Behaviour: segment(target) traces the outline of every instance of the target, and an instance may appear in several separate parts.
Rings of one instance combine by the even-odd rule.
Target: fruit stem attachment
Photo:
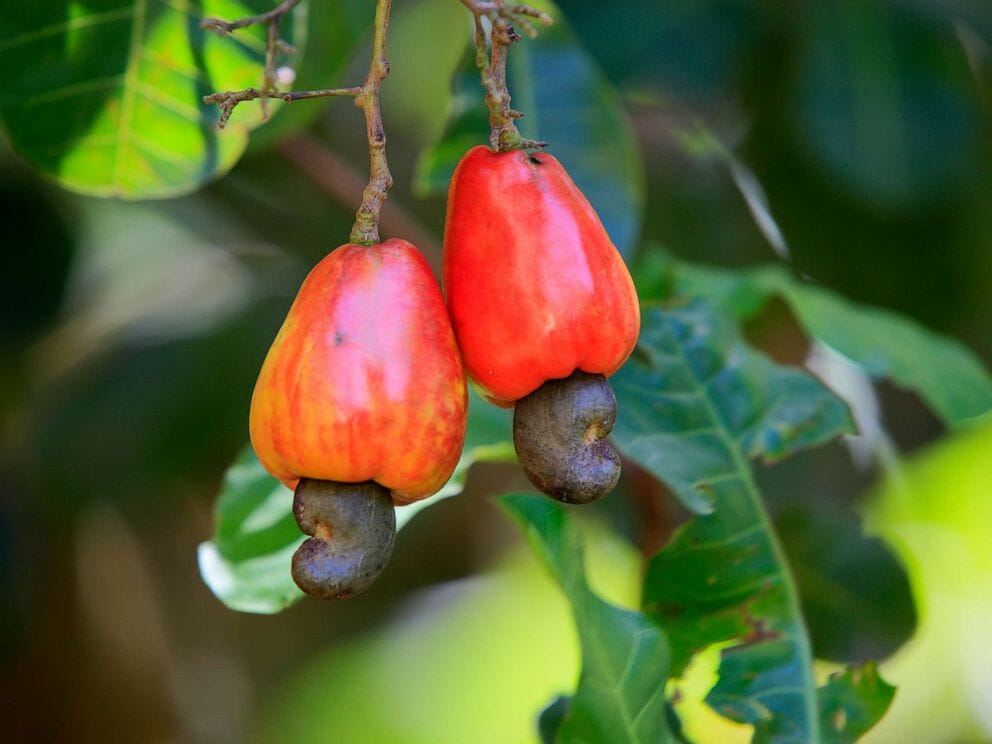
[[[528,20],[532,18],[545,25],[553,23],[551,16],[544,12],[523,4],[506,5],[503,0],[460,0],[473,13],[475,33],[476,60],[490,116],[490,148],[497,153],[517,149],[546,147],[548,143],[523,138],[514,122],[524,114],[511,108],[511,98],[507,87],[506,66],[509,46],[522,38],[514,27],[514,23],[532,38],[537,35],[536,27]],[[488,45],[482,19],[487,17],[491,26]]]
[[[243,102],[260,99],[265,120],[269,116],[268,102],[270,98],[278,98],[288,103],[304,99],[328,97],[353,96],[355,105],[364,112],[370,155],[370,174],[350,237],[352,243],[371,245],[380,242],[379,231],[380,214],[393,180],[386,159],[386,142],[378,94],[379,88],[389,73],[387,38],[391,0],[377,0],[373,31],[371,61],[365,81],[361,86],[294,91],[280,91],[277,86],[279,79],[276,63],[278,53],[290,53],[294,51],[279,35],[278,27],[283,17],[299,4],[300,0],[285,0],[270,11],[232,21],[210,18],[202,20],[199,27],[224,35],[249,26],[262,24],[266,25],[267,37],[263,80],[260,88],[216,92],[203,97],[204,103],[218,105],[221,112],[218,127],[224,129],[237,105]]]
[[[387,50],[387,37],[391,0],[377,0],[375,17],[370,68],[364,84],[355,98],[355,105],[361,109],[365,116],[370,159],[370,176],[368,184],[364,189],[362,203],[356,214],[356,219],[351,232],[350,241],[357,244],[371,245],[379,242],[379,222],[382,206],[393,183],[386,156],[386,138],[383,126],[378,90],[390,71]]]

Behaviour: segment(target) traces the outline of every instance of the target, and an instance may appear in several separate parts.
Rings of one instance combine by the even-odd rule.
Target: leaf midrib
[[[637,632],[628,655],[623,673],[606,686],[611,697],[615,699],[628,741],[634,744],[646,744],[637,734],[636,723],[651,704],[659,692],[664,692],[664,685],[656,689],[637,713],[633,716],[620,689],[634,663],[641,643],[640,638],[651,630],[647,627]],[[598,633],[587,633],[590,644],[599,661],[598,668],[612,671],[612,666],[609,662],[609,654],[604,650]],[[576,588],[578,592],[585,595],[585,600],[611,607],[608,603],[596,596],[589,587],[585,580]]]
[[[816,688],[812,666],[812,655],[807,634],[800,620],[802,616],[795,582],[788,568],[783,550],[762,503],[761,498],[753,479],[749,462],[742,453],[736,440],[730,433],[705,387],[695,373],[679,342],[665,328],[664,332],[674,349],[679,363],[686,371],[708,415],[716,424],[716,434],[730,453],[735,470],[739,473],[753,512],[758,516],[758,522],[766,536],[779,570],[783,588],[795,631],[792,635],[792,642],[798,651],[801,672],[806,684],[805,688],[813,693],[804,696],[804,707],[809,726],[810,744],[817,744],[821,741],[816,703]]]

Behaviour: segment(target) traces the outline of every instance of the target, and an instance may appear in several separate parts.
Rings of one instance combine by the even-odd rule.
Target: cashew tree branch
[[[523,138],[514,122],[524,114],[512,108],[510,94],[507,87],[506,68],[508,49],[514,43],[522,39],[516,28],[521,28],[531,39],[538,34],[531,18],[545,25],[552,24],[552,18],[546,13],[527,5],[517,4],[508,5],[501,0],[460,0],[473,15],[475,30],[476,60],[489,111],[490,127],[490,146],[496,153],[517,149],[546,147],[548,143]],[[491,29],[487,39],[483,18],[488,20]]]
[[[389,189],[393,183],[386,156],[386,141],[379,99],[379,88],[389,73],[387,41],[391,0],[377,0],[374,25],[370,66],[364,84],[357,86],[296,91],[280,91],[277,87],[276,59],[279,54],[293,51],[279,36],[278,27],[283,18],[301,0],[285,0],[269,12],[232,21],[208,18],[201,22],[201,27],[224,35],[252,25],[265,24],[267,31],[267,39],[263,80],[260,88],[216,92],[202,97],[205,103],[218,105],[221,111],[218,127],[225,127],[237,105],[247,101],[260,100],[266,117],[268,113],[267,101],[271,98],[277,98],[289,103],[302,99],[353,96],[355,105],[364,112],[370,158],[370,178],[362,193],[362,199],[350,237],[351,242],[369,245],[378,243],[380,215]]]

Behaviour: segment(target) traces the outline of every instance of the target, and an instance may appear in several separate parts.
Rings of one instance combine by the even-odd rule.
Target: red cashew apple
[[[460,456],[465,434],[467,399],[463,367],[439,287],[420,252],[407,241],[392,239],[370,246],[346,244],[329,253],[307,276],[264,362],[252,398],[250,414],[251,441],[262,466],[295,492],[294,511],[301,528],[312,536],[294,557],[294,577],[304,590],[323,596],[347,596],[363,589],[378,574],[390,554],[395,526],[392,504],[403,505],[432,495],[448,480]],[[365,542],[378,553],[357,560],[354,546],[363,544],[354,533],[370,530],[379,537]],[[369,573],[370,566],[378,569],[358,580],[354,572]]]
[[[612,427],[617,407],[607,379],[627,360],[637,341],[640,317],[637,295],[628,270],[593,208],[556,158],[546,153],[529,154],[521,150],[497,153],[479,145],[468,152],[457,166],[449,188],[444,245],[443,285],[454,329],[468,373],[488,400],[503,407],[516,405],[514,433],[518,456],[535,485],[560,500],[582,502],[594,500],[613,488],[619,475],[619,456],[603,439]]]

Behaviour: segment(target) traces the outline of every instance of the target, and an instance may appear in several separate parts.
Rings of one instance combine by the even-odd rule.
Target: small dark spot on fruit
[[[543,161],[539,159],[536,155],[531,154],[528,157],[529,162],[534,165],[542,165]]]
[[[339,346],[343,343],[344,339],[344,335],[340,332],[336,332],[334,336],[334,345]]]

